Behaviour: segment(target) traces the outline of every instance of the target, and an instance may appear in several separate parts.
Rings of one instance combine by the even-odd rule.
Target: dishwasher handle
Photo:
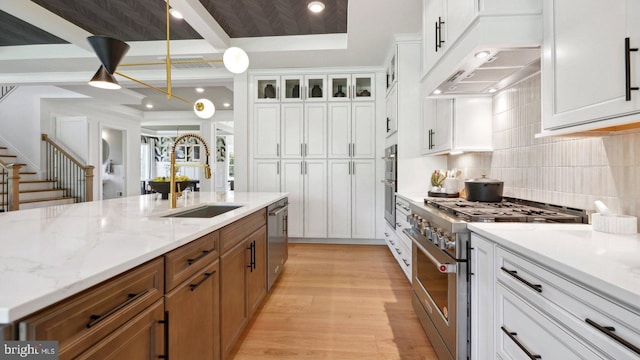
[[[277,216],[282,212],[288,209],[288,204],[283,206],[282,206],[270,211],[269,211],[268,215],[271,216]]]

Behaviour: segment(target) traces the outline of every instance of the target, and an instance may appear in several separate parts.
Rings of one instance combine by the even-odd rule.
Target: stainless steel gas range
[[[440,360],[441,359],[468,359],[470,346],[470,285],[469,246],[470,232],[467,228],[468,222],[536,222],[587,223],[586,211],[508,198],[498,203],[473,202],[457,198],[427,198],[422,205],[411,204],[411,214],[408,218],[411,228],[403,230],[413,241],[413,269],[412,280],[414,309]]]

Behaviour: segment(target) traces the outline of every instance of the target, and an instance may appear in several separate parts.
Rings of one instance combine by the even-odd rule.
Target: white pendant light
[[[215,111],[215,105],[209,100],[204,98],[196,101],[194,105],[194,111],[197,116],[203,119],[210,119],[214,115]]]
[[[231,72],[235,74],[240,74],[247,70],[249,64],[249,60],[248,56],[245,51],[237,47],[229,47],[225,52],[223,56],[223,62],[226,68]]]

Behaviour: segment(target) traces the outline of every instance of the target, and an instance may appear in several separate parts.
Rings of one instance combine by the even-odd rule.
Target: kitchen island
[[[168,209],[168,202],[155,194],[13,212],[0,215],[0,269],[0,324],[14,323],[52,305],[73,299],[114,279],[148,267],[150,289],[139,293],[141,298],[176,288],[171,294],[167,293],[167,304],[183,280],[198,285],[212,275],[224,277],[224,269],[218,269],[218,256],[223,267],[225,253],[237,248],[239,269],[244,274],[246,259],[250,258],[251,273],[259,272],[256,268],[266,237],[266,206],[286,197],[287,193],[223,193],[196,192],[179,199],[177,209]],[[170,216],[205,204],[233,204],[241,207],[211,218],[183,218]],[[190,278],[192,269],[201,270],[203,278]],[[172,261],[184,258],[185,265],[178,264],[174,269]],[[242,281],[251,281],[250,275],[242,275]],[[18,329],[14,328],[7,333],[18,334]],[[202,247],[195,249],[195,243],[203,243]],[[195,250],[197,257],[186,252]],[[252,292],[248,284],[244,292]],[[220,288],[221,300],[225,301]],[[193,292],[197,287],[191,286]]]

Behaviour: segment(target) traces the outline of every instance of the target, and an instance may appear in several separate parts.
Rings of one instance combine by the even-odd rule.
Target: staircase
[[[38,208],[56,205],[71,204],[75,202],[75,197],[64,196],[65,190],[55,188],[56,181],[40,180],[35,172],[31,172],[24,170],[20,172],[19,195],[19,210]],[[0,147],[0,160],[6,164],[11,164],[16,163],[17,159],[16,155],[9,154],[6,147]],[[0,199],[6,199],[4,192],[6,188],[5,183],[9,178],[0,178]],[[3,200],[0,200],[0,208],[4,208],[6,205]]]

